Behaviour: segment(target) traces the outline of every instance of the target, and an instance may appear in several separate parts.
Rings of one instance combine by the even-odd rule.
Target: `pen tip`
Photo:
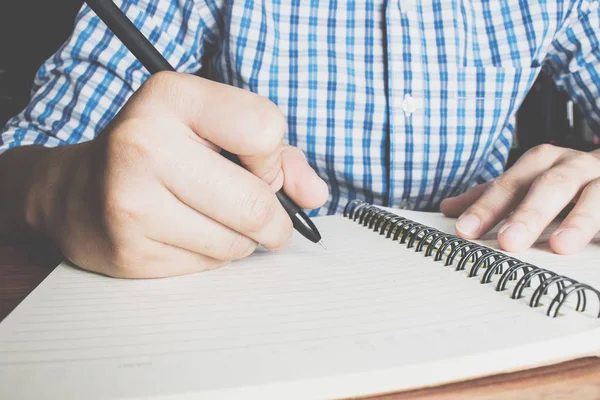
[[[327,250],[327,248],[323,242],[322,240],[317,243],[324,249]]]

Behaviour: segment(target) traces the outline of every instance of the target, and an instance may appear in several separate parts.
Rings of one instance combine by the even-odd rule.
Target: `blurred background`
[[[29,93],[35,72],[39,67],[70,35],[75,17],[84,0],[62,0],[58,1],[36,0],[7,0],[0,3],[0,128],[12,116],[22,110],[29,100]],[[509,166],[525,151],[538,144],[547,143],[584,150],[589,150],[600,147],[600,140],[591,130],[571,101],[562,93],[558,92],[549,78],[541,74],[522,106],[517,117],[517,125],[516,136],[509,160]]]
[[[19,112],[27,104],[29,97],[29,92],[34,75],[39,66],[66,40],[72,31],[74,19],[84,0],[0,0],[0,126],[4,125],[7,119]]]

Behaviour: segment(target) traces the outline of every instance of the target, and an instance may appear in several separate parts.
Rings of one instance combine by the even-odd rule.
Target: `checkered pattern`
[[[514,115],[541,68],[546,68],[560,86],[571,95],[596,128],[600,127],[600,53],[599,46],[600,16],[597,0],[362,0],[264,0],[124,0],[116,2],[179,71],[204,75],[264,95],[277,104],[290,123],[286,141],[304,150],[312,167],[330,183],[331,197],[326,205],[312,214],[339,212],[348,198],[358,197],[377,204],[416,209],[436,209],[442,198],[460,193],[475,184],[493,179],[502,172],[514,132]],[[86,6],[78,16],[73,37],[38,71],[31,104],[8,124],[0,139],[0,150],[31,144],[54,146],[90,140],[103,129],[137,88],[149,77],[147,72]]]

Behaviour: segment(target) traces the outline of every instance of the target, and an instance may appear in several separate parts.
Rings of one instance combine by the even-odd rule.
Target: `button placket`
[[[404,16],[410,19],[416,19],[417,15],[416,14],[417,8],[416,1],[418,0],[399,0],[399,6],[400,10],[403,15]]]
[[[403,110],[406,117],[410,117],[418,108],[418,101],[412,97],[411,93],[407,93],[404,97],[401,106],[402,110]]]

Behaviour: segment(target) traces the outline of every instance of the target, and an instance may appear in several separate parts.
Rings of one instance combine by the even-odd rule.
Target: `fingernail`
[[[560,228],[551,235],[556,238],[553,242],[552,247],[554,251],[560,254],[572,254],[577,253],[585,248],[589,240],[580,228],[573,227],[569,228]]]
[[[573,246],[581,242],[582,236],[581,238],[581,233],[580,229],[576,228],[561,228],[556,231],[551,235],[556,236],[561,238],[559,239],[567,244]]]
[[[519,242],[522,240],[526,239],[525,235],[527,234],[528,230],[526,225],[520,222],[514,223],[508,223],[502,226],[498,233],[498,234],[503,236],[510,237],[511,242]]]
[[[456,223],[456,229],[462,233],[471,236],[475,236],[478,232],[481,226],[481,222],[479,218],[472,214],[467,214],[461,216]]]
[[[270,185],[271,189],[272,187],[273,192],[277,192],[282,188],[284,180],[284,174],[282,169],[280,169],[279,173]]]

